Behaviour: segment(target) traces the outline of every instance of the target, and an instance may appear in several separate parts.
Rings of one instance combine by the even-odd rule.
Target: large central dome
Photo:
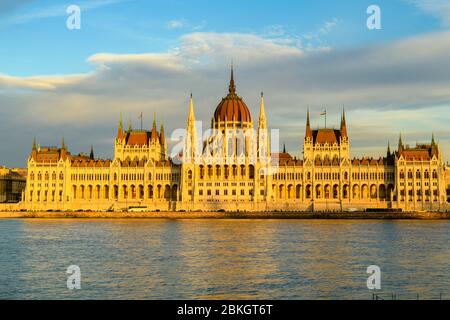
[[[236,88],[234,80],[233,71],[233,67],[231,70],[231,76],[228,95],[224,97],[217,107],[214,113],[214,120],[216,123],[223,123],[226,121],[231,125],[234,123],[240,124],[241,123],[246,123],[247,125],[251,123],[251,115],[249,110],[242,98],[236,94]]]

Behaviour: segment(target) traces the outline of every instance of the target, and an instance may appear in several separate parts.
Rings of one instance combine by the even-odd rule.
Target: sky
[[[255,122],[258,117],[260,92],[264,90],[265,106],[269,128],[280,129],[280,141],[292,155],[301,156],[305,127],[306,109],[310,108],[312,127],[324,126],[323,110],[327,109],[329,126],[338,126],[341,113],[345,107],[352,157],[368,156],[377,158],[385,155],[388,142],[395,148],[401,132],[404,142],[411,145],[430,141],[433,132],[441,146],[445,161],[450,160],[450,58],[450,0],[399,0],[233,1],[192,0],[188,1],[90,0],[72,1],[38,0],[0,0],[0,164],[12,167],[26,166],[34,136],[40,145],[59,146],[62,136],[72,153],[88,152],[92,144],[97,157],[112,158],[114,141],[120,114],[136,128],[140,127],[138,115],[143,112],[144,127],[150,128],[155,112],[158,124],[164,122],[167,137],[175,129],[185,127],[190,93],[194,96],[196,118],[208,125],[216,106],[227,93],[231,61],[233,61],[238,95],[243,96]],[[381,30],[368,30],[366,22],[369,16],[366,8],[375,4],[381,9]],[[73,30],[67,28],[66,22],[70,15],[66,11],[70,5],[79,5],[82,28]]]

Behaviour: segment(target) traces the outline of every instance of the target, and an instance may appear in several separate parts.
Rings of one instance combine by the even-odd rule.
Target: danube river
[[[381,297],[390,298],[393,292],[400,299],[429,299],[450,299],[450,223],[445,221],[314,220],[156,220],[4,219],[0,221],[0,299],[345,299],[372,299],[372,291],[367,288],[367,266],[378,265],[381,269],[381,289],[377,292]],[[67,268],[71,265],[78,265],[81,271],[81,290],[67,290]]]

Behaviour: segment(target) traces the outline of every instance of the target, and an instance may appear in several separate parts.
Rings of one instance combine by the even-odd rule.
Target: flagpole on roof
[[[322,111],[321,115],[325,116],[325,130],[327,127],[327,111],[325,107],[325,109],[323,113]]]
[[[142,132],[143,128],[143,113],[141,112],[138,118],[139,120],[140,118],[141,130]]]

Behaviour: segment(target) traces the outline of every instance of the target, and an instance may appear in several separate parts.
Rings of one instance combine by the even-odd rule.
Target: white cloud
[[[332,20],[328,21],[325,22],[323,26],[319,29],[319,33],[320,35],[324,35],[328,34],[337,26],[339,21],[337,18],[333,18]]]
[[[82,12],[88,11],[103,7],[110,5],[117,4],[123,2],[130,1],[132,0],[91,0],[89,1],[83,1],[76,3],[68,2],[64,4],[51,6],[40,8],[32,8],[26,12],[22,14],[16,15],[9,19],[4,20],[2,24],[21,24],[30,22],[34,20],[58,17],[67,15],[66,9],[71,5],[75,4],[79,6]]]
[[[198,31],[202,29],[206,26],[206,21],[202,21],[199,23],[193,23],[187,20],[188,19],[181,18],[183,19],[176,19],[168,21],[167,21],[165,26],[166,28],[171,30],[178,29],[186,29],[192,31]]]
[[[330,114],[330,123],[337,123],[342,104],[346,107],[354,154],[360,154],[369,147],[377,154],[383,154],[387,140],[395,141],[400,130],[413,139],[424,140],[429,138],[431,130],[435,130],[444,146],[450,148],[450,134],[447,124],[450,118],[446,111],[450,106],[450,62],[447,55],[450,50],[450,32],[430,34],[376,47],[311,52],[267,38],[252,34],[195,32],[182,36],[177,47],[163,53],[127,54],[100,53],[87,58],[95,69],[88,74],[21,77],[0,74],[0,135],[5,135],[16,128],[27,128],[21,132],[21,141],[0,145],[0,153],[12,159],[25,159],[27,150],[23,150],[23,145],[30,142],[35,134],[43,142],[55,145],[63,134],[74,151],[79,151],[84,145],[95,144],[97,153],[110,156],[118,116],[120,112],[136,121],[138,112],[143,111],[147,127],[151,125],[151,115],[157,111],[158,119],[164,117],[167,130],[185,126],[189,92],[194,94],[197,118],[208,123],[216,106],[227,91],[230,61],[234,58],[238,93],[243,96],[255,119],[257,119],[259,92],[264,90],[266,99],[266,109],[270,127],[281,128],[281,138],[299,151],[303,135],[306,106],[311,108],[314,124],[318,124],[317,112],[326,106]]]
[[[405,0],[410,3],[411,3],[421,10],[427,13],[435,16],[439,18],[445,26],[450,26],[450,1],[446,0]]]
[[[26,77],[16,77],[8,75],[0,74],[0,87],[7,87],[28,89],[47,90],[53,90],[68,85],[74,84],[79,82],[89,77],[89,74],[67,75],[40,76]]]
[[[176,29],[183,28],[187,25],[187,21],[184,19],[180,19],[176,20],[171,20],[166,23],[166,27],[169,29]]]
[[[179,57],[175,54],[166,53],[160,54],[122,54],[102,53],[98,53],[88,58],[88,61],[100,67],[109,68],[114,65],[121,64],[127,64],[131,65],[133,64],[146,65],[158,69],[163,70],[167,70],[180,71],[185,68],[185,66]]]

